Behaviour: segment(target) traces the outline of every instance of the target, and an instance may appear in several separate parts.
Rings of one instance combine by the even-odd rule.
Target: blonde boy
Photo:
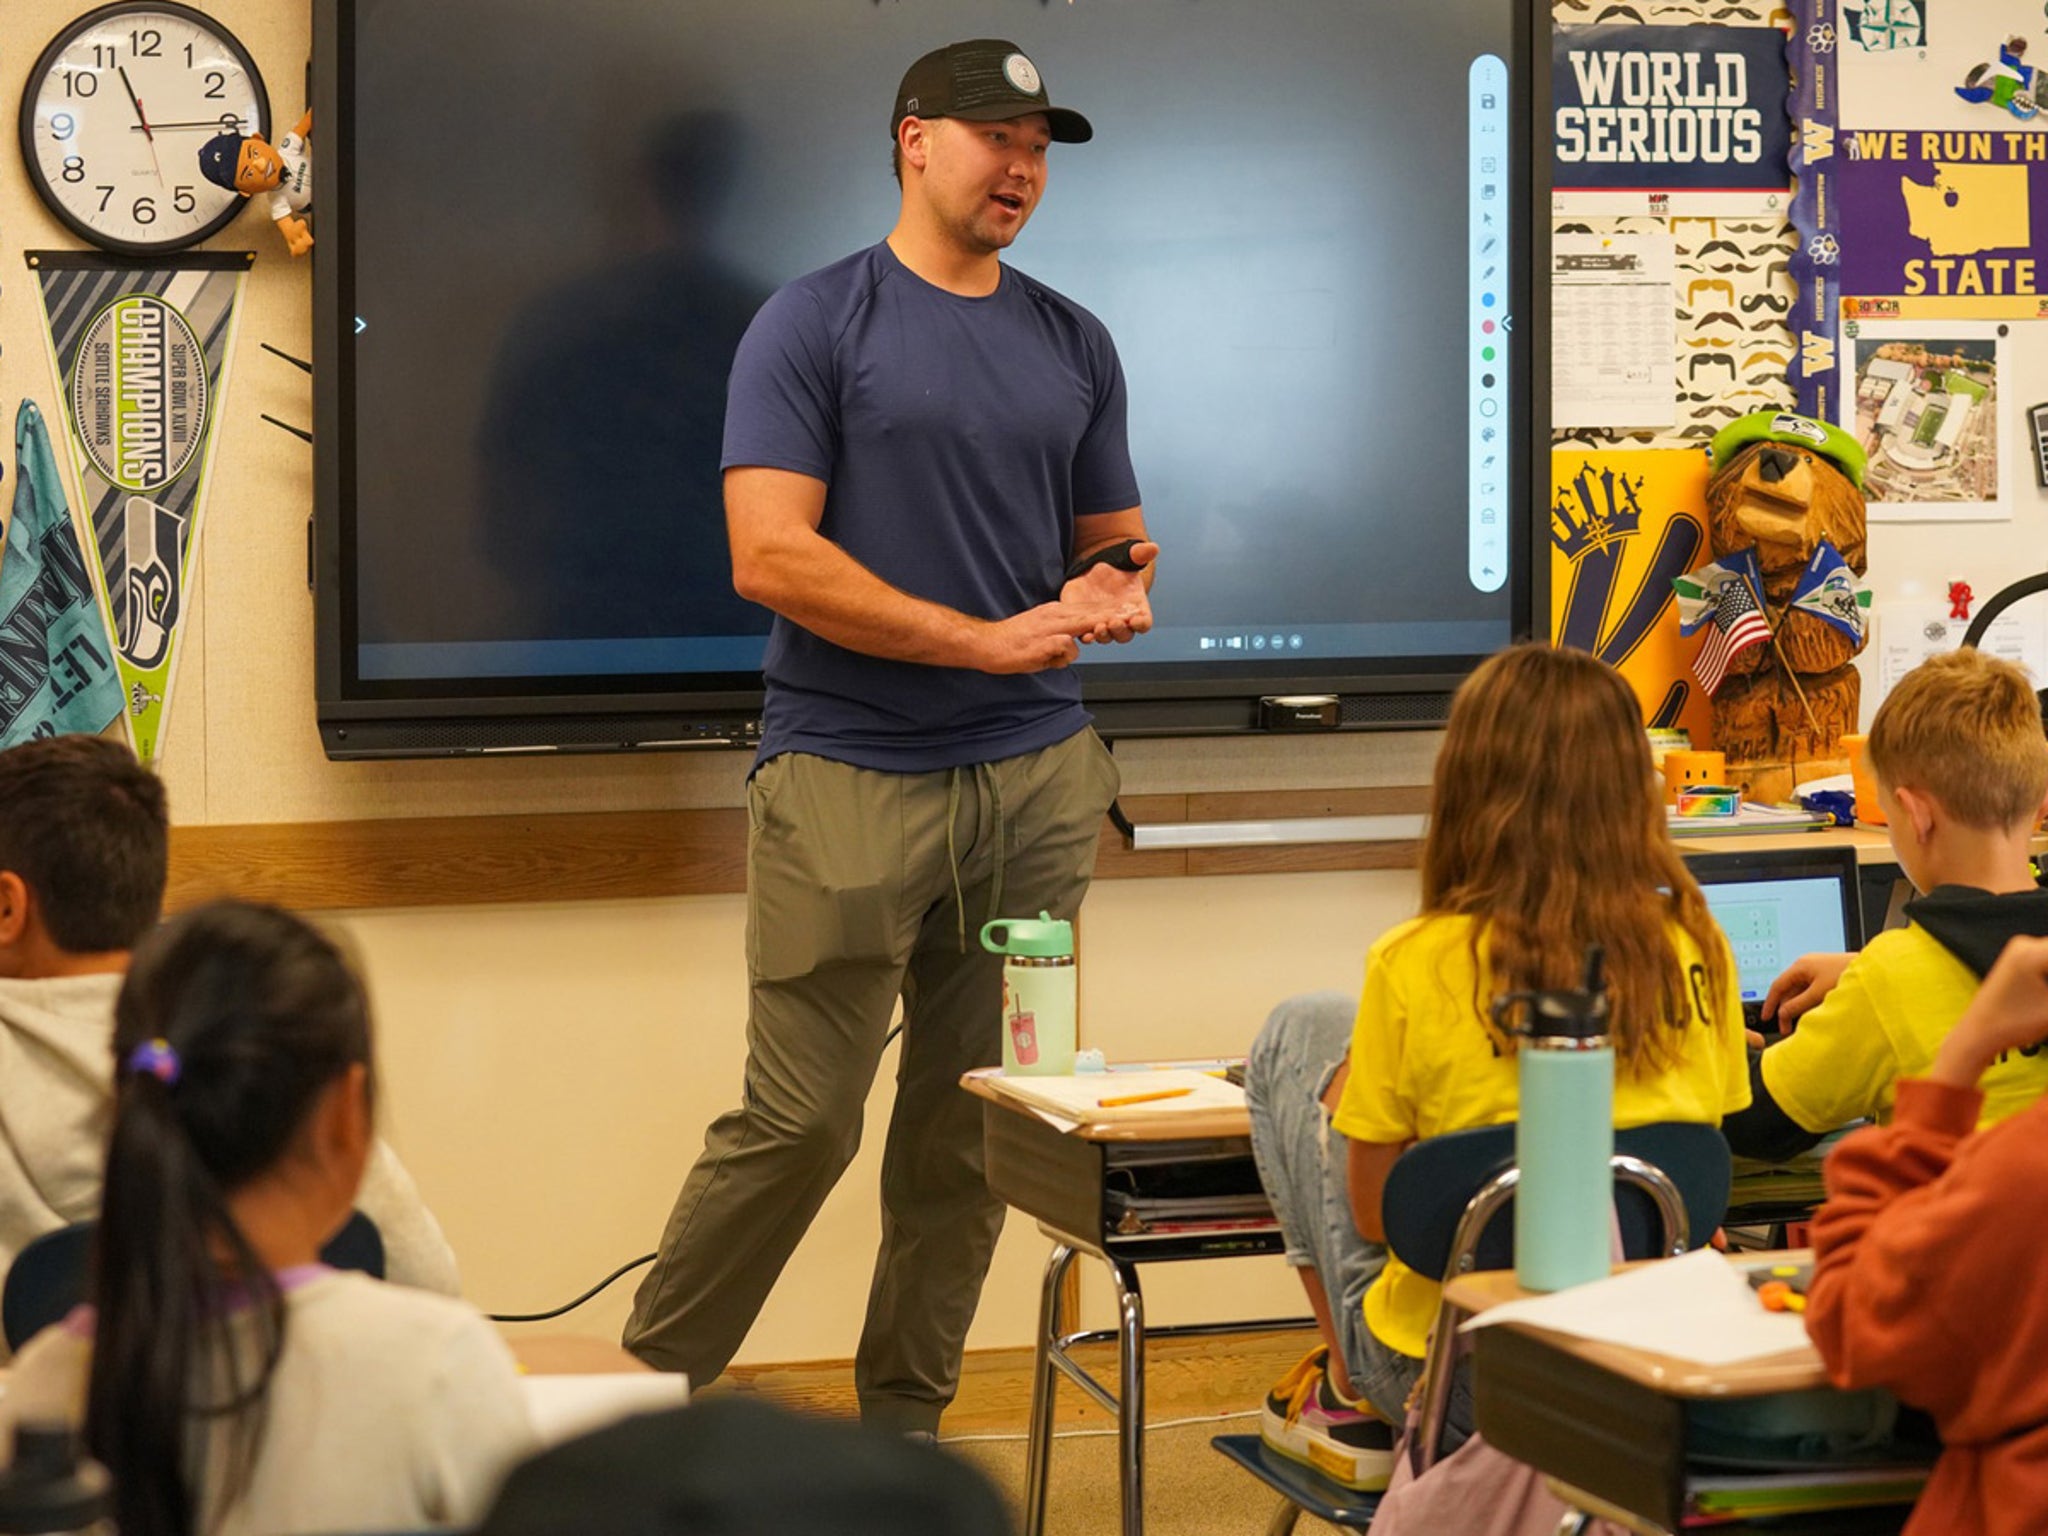
[[[1764,1051],[1752,1068],[1753,1107],[1723,1123],[1736,1152],[1765,1159],[1787,1157],[1854,1119],[1890,1120],[1897,1078],[1922,1076],[2007,941],[2016,935],[2048,936],[2048,892],[2038,888],[2030,860],[2030,840],[2048,794],[2048,747],[2038,700],[2021,670],[1972,648],[1932,658],[1909,674],[1879,708],[1866,745],[1895,856],[1919,895],[1905,906],[1910,926],[1878,935],[1856,956],[1805,956],[1774,983],[1763,1012],[1797,1031]],[[2048,1091],[2048,1043],[2005,1051],[1985,1075],[1981,1124],[1993,1123],[2020,1111]]]

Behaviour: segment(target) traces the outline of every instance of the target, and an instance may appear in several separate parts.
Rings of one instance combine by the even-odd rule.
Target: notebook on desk
[[[1864,941],[1855,850],[1845,846],[1690,854],[1685,861],[1702,888],[1715,919],[1729,939],[1737,967],[1745,1020],[1750,1029],[1760,1028],[1762,1002],[1773,980],[1801,954],[1860,950]]]

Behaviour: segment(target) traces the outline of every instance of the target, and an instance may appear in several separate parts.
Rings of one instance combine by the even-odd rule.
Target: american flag
[[[1713,610],[1711,627],[1692,666],[1709,697],[1718,691],[1731,661],[1747,649],[1769,638],[1770,630],[1747,580],[1735,579],[1723,583]]]

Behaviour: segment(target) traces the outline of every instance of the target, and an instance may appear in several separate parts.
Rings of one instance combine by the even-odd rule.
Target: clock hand
[[[164,184],[160,166],[154,144],[154,136],[139,98],[132,86],[124,66],[117,66],[117,70],[133,106],[140,127],[149,145],[153,168],[160,185]]]
[[[229,120],[216,118],[196,121],[158,122],[152,125],[132,125],[129,131],[148,132],[152,129],[159,131],[186,129],[212,129],[218,131],[241,131],[243,125],[240,119]]]

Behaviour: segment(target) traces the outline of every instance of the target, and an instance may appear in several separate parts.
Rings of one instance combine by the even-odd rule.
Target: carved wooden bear
[[[1789,607],[1791,597],[1821,541],[1828,540],[1858,578],[1866,571],[1866,508],[1860,485],[1864,459],[1858,444],[1838,429],[1788,413],[1760,412],[1733,423],[1715,438],[1707,501],[1709,542],[1715,558],[1753,548],[1761,575],[1766,615],[1777,640],[1752,646],[1734,658],[1712,702],[1716,742],[1732,764],[1787,763],[1796,765],[1840,755],[1840,737],[1857,729],[1861,681],[1852,660],[1865,643],[1805,607]]]

